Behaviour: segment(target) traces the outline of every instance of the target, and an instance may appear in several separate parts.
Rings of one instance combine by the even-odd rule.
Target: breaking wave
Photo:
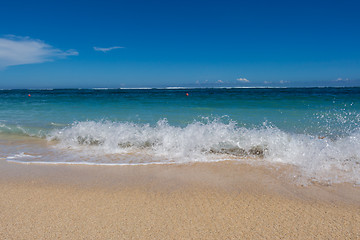
[[[25,129],[21,127],[10,127],[4,124],[0,126],[3,133],[7,132],[29,136],[33,139],[39,139],[37,145],[27,145],[27,140],[22,142],[22,152],[18,152],[16,145],[4,146],[2,157],[8,161],[26,163],[69,164],[110,165],[137,165],[160,164],[172,164],[200,162],[215,162],[228,160],[248,163],[250,164],[281,165],[293,167],[296,171],[296,177],[302,180],[332,183],[348,182],[360,185],[360,131],[357,127],[347,133],[318,135],[291,133],[280,129],[273,125],[264,123],[262,126],[250,128],[240,126],[234,121],[222,119],[195,121],[183,127],[170,125],[166,119],[159,120],[155,125],[127,122],[93,121],[76,122],[67,126],[52,123],[53,130],[42,131]],[[45,137],[45,141],[40,139]]]
[[[58,147],[65,149],[71,149],[85,151],[89,154],[120,156],[139,154],[145,156],[145,162],[181,163],[231,160],[258,163],[275,163],[286,164],[297,167],[305,177],[315,180],[338,182],[353,182],[360,185],[360,131],[354,131],[346,136],[332,138],[302,134],[294,134],[285,132],[273,126],[265,124],[261,127],[250,129],[237,126],[236,122],[230,121],[226,123],[218,120],[203,122],[196,121],[184,127],[171,126],[165,118],[157,122],[155,126],[125,122],[124,123],[104,121],[97,122],[91,121],[75,123],[68,127],[50,132],[46,139],[59,142]],[[126,157],[121,160],[119,161],[126,161]]]

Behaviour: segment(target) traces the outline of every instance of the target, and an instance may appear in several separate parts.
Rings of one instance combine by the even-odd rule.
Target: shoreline
[[[257,238],[306,239],[310,238],[329,239],[360,239],[360,201],[360,189],[349,184],[341,184],[330,186],[315,184],[305,187],[298,186],[279,176],[285,172],[281,170],[275,171],[266,167],[231,163],[204,163],[177,165],[135,166],[74,166],[24,165],[0,161],[0,188],[2,193],[0,197],[0,227],[0,237],[7,239],[25,238],[30,239],[76,238],[105,239],[127,239],[131,238],[144,239],[191,239]]]

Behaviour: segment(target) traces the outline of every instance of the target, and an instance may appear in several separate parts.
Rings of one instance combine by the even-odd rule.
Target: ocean
[[[228,161],[274,167],[285,166],[295,169],[302,180],[329,183],[345,183],[360,184],[360,88],[206,88],[202,89],[170,88],[168,89],[62,89],[28,90],[0,90],[0,159],[13,163],[57,164],[122,165],[173,164],[189,164],[197,162],[215,162]]]

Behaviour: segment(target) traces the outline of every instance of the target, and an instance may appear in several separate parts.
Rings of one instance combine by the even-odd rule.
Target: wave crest
[[[250,129],[237,126],[236,122],[232,121],[225,123],[218,119],[212,121],[208,120],[203,122],[196,121],[184,127],[171,126],[166,119],[161,119],[154,127],[147,124],[138,124],[127,122],[117,122],[103,121],[97,122],[93,121],[77,122],[66,128],[52,131],[48,136],[48,140],[59,140],[59,146],[64,148],[83,149],[95,151],[105,154],[130,154],[143,153],[147,156],[152,156],[165,162],[173,162],[177,163],[203,161],[236,160],[251,162],[270,163],[278,163],[292,165],[301,170],[301,174],[309,179],[336,182],[354,182],[360,185],[360,131],[355,131],[348,135],[337,139],[301,134],[293,134],[282,131],[276,127],[265,124],[261,127]]]
[[[197,160],[201,159],[202,155],[219,153],[226,154],[231,154],[240,156],[255,155],[264,155],[264,150],[260,147],[255,146],[244,139],[246,128],[237,128],[235,122],[223,123],[219,120],[209,121],[207,123],[199,122],[192,123],[183,128],[169,125],[166,118],[157,122],[156,126],[153,127],[148,124],[123,123],[104,121],[99,122],[91,121],[74,123],[72,126],[59,130],[52,131],[47,138],[50,140],[59,140],[63,146],[71,147],[84,146],[96,146],[109,154],[129,152],[141,150],[151,151],[153,154],[173,158],[182,158],[185,160],[192,158]]]

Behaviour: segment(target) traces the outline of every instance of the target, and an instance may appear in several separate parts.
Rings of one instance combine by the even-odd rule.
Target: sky
[[[316,1],[267,1],[263,0],[243,1],[190,1],[186,0],[178,1],[108,1],[75,0],[69,1],[25,1],[14,0],[0,2],[0,89],[13,88],[85,88],[106,87],[111,88],[134,87],[155,87],[180,86],[203,87],[242,86],[247,87],[270,86],[360,86],[360,1]]]

